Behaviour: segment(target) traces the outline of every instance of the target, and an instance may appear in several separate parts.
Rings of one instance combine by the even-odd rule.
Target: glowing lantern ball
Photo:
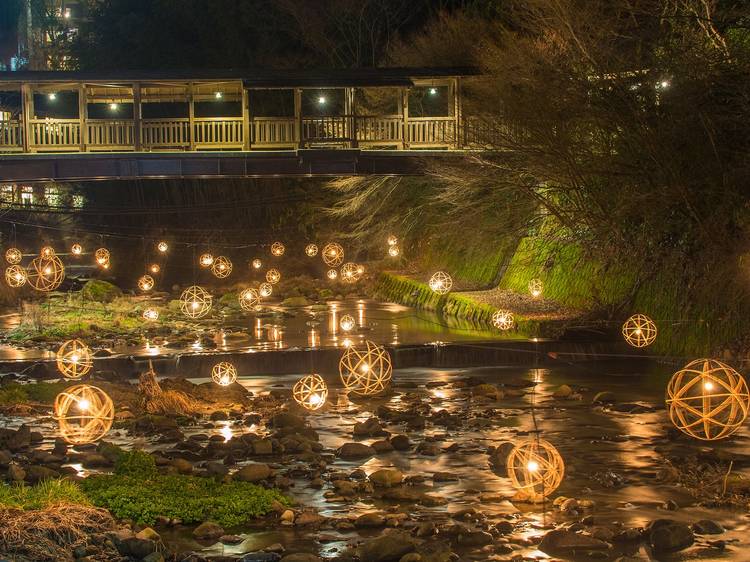
[[[333,242],[325,245],[322,252],[322,258],[325,264],[331,267],[338,267],[343,263],[344,257],[344,249],[340,244]]]
[[[318,253],[318,246],[314,244],[308,244],[305,248],[305,254],[309,257],[315,257]]]
[[[691,362],[682,369],[674,374],[667,386],[666,399],[671,421],[681,431],[694,438],[707,441],[723,439],[731,435],[741,427],[747,417],[750,406],[750,397],[747,384],[742,376],[731,367],[717,360],[711,359],[700,359]]]
[[[398,243],[398,238],[395,236],[393,235],[389,235],[387,239],[387,244],[390,246],[396,246]]]
[[[260,259],[256,258],[251,263],[253,268],[256,269],[260,269],[262,266],[262,262]]]
[[[81,341],[77,339],[73,339],[65,342],[58,350],[56,356],[56,360],[57,368],[64,377],[70,379],[76,379],[80,378],[89,372],[93,366],[93,362],[89,348]]]
[[[449,274],[442,271],[438,271],[432,275],[429,281],[430,289],[439,294],[447,294],[451,290],[453,283],[452,279]]]
[[[394,257],[398,257],[400,254],[400,250],[398,246],[391,246],[388,248],[388,252],[389,256]]]
[[[45,246],[41,248],[40,252],[40,256],[47,258],[49,258],[53,257],[57,254],[52,246]]]
[[[317,410],[325,404],[328,393],[328,388],[325,382],[321,376],[317,374],[312,374],[303,377],[294,384],[293,391],[293,396],[295,401],[301,406],[312,411]]]
[[[247,311],[251,311],[255,309],[259,306],[260,302],[260,296],[259,291],[253,288],[247,288],[240,292],[238,299],[239,299],[239,303],[242,309]]]
[[[27,280],[27,274],[25,270],[20,266],[15,264],[7,267],[5,271],[5,278],[8,285],[13,288],[17,288],[22,286],[26,284]]]
[[[14,247],[6,249],[5,256],[6,261],[10,264],[17,264],[21,262],[23,256],[21,251],[17,248]]]
[[[532,297],[536,298],[540,297],[543,291],[543,282],[539,278],[534,278],[529,281],[528,286],[529,291]]]
[[[352,316],[347,314],[341,317],[339,324],[341,329],[347,332],[352,330],[356,324],[355,320]]]
[[[80,256],[83,252],[83,249],[80,243],[74,243],[71,247],[71,253],[76,256]]]
[[[390,356],[384,348],[370,341],[366,341],[364,348],[352,346],[345,350],[339,362],[339,371],[341,379],[347,391],[362,395],[373,395],[383,392],[390,383],[392,376],[392,365]]]
[[[193,318],[200,318],[208,314],[212,307],[212,296],[206,290],[199,286],[193,285],[184,290],[180,297],[180,307],[183,314],[188,317]]]
[[[266,278],[267,282],[271,284],[275,284],[279,282],[281,278],[281,273],[276,269],[270,269],[266,274]]]
[[[338,275],[338,273],[336,269],[331,269],[326,272],[327,277],[331,280],[333,280],[337,279]]]
[[[220,362],[213,366],[211,373],[212,381],[221,386],[227,386],[236,382],[237,376],[237,371],[233,364],[228,362]]]
[[[108,267],[110,262],[110,251],[106,248],[98,248],[95,252],[94,256],[96,263],[100,266],[104,267]]]
[[[515,325],[514,317],[513,313],[509,311],[505,310],[499,310],[493,313],[491,321],[494,327],[500,330],[505,331],[510,330]]]
[[[648,316],[641,314],[635,314],[629,318],[622,326],[622,334],[626,342],[630,345],[634,347],[640,348],[648,346],[654,342],[657,336],[657,328],[655,323]]]
[[[218,278],[224,278],[228,277],[231,273],[233,265],[230,259],[224,256],[219,256],[215,258],[215,259],[211,267],[211,270],[214,276]]]
[[[48,292],[57,289],[62,283],[65,278],[65,269],[63,263],[56,255],[49,258],[40,256],[33,259],[28,268],[27,273],[27,279],[30,285],[36,290],[43,292]]]
[[[54,415],[58,422],[61,435],[68,444],[78,445],[92,443],[104,437],[111,428],[114,418],[114,406],[110,397],[102,390],[97,387],[88,385],[78,385],[69,388],[57,395],[54,404]]]
[[[273,290],[273,286],[269,283],[261,283],[259,287],[259,293],[261,297],[266,298],[272,295]]]
[[[151,291],[149,290],[153,289],[155,283],[153,278],[149,275],[144,275],[139,278],[137,283],[140,290],[144,292]]]
[[[341,269],[341,278],[344,282],[349,283],[354,283],[358,281],[361,277],[364,272],[364,268],[354,263],[349,262],[343,265]]]
[[[282,256],[285,252],[285,247],[283,243],[279,242],[274,242],[271,246],[271,254],[274,256],[278,257]]]
[[[169,247],[168,243],[164,241],[160,241],[157,245],[158,252],[165,253],[168,251]]]
[[[157,309],[152,308],[148,308],[143,311],[143,312],[142,316],[144,320],[149,321],[154,321],[158,320],[159,316],[159,313]]]
[[[519,443],[512,449],[507,460],[507,473],[518,493],[518,499],[523,501],[538,502],[543,500],[558,488],[564,478],[564,462],[556,448],[547,441],[537,438],[530,438]]]
[[[213,264],[214,260],[214,258],[212,254],[208,253],[205,253],[200,256],[199,260],[199,264],[200,266],[205,268],[209,267]]]
[[[152,274],[156,274],[160,273],[161,269],[160,265],[155,263],[150,265],[149,270]]]

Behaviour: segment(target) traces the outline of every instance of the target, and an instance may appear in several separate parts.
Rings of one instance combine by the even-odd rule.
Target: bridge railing
[[[196,148],[222,148],[233,149],[242,148],[244,144],[244,123],[241,117],[232,118],[230,117],[220,117],[218,118],[195,118],[193,126],[194,141]]]
[[[0,151],[23,151],[23,126],[21,122],[17,120],[4,120],[0,122]]]
[[[134,120],[88,120],[86,123],[86,145],[89,149],[96,150],[133,150],[135,145],[134,140]]]
[[[255,147],[264,149],[283,148],[292,148],[298,146],[299,142],[299,138],[297,126],[298,120],[293,117],[253,117],[251,124],[251,147]]]
[[[33,150],[39,150],[52,149],[58,151],[80,151],[82,143],[81,134],[81,121],[78,119],[33,119],[29,121],[30,134],[29,147]]]

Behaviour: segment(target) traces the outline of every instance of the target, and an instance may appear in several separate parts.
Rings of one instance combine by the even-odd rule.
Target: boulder
[[[376,418],[368,418],[366,421],[354,423],[353,434],[356,437],[371,437],[384,435],[385,433],[378,419]]]
[[[471,388],[472,395],[485,397],[497,400],[501,400],[504,396],[504,392],[497,387],[491,384],[486,383],[482,383],[475,386]]]
[[[596,394],[593,399],[593,404],[611,404],[616,402],[616,398],[613,392],[607,391],[603,391]]]
[[[58,478],[60,474],[56,471],[42,466],[32,465],[26,471],[26,480],[31,483],[34,484],[45,480]]]
[[[566,399],[571,397],[573,393],[572,389],[568,384],[563,384],[558,387],[553,393],[553,397],[560,399]]]
[[[704,519],[693,524],[692,528],[695,533],[703,535],[707,535],[721,534],[725,532],[725,530],[721,524],[712,520]]]
[[[573,552],[586,550],[591,551],[605,551],[611,548],[609,544],[603,541],[565,529],[557,529],[547,533],[539,544],[538,549],[548,554],[556,556],[562,556]]]
[[[393,531],[366,541],[362,543],[357,547],[356,552],[359,558],[360,562],[397,562],[404,555],[415,550],[417,542],[412,536],[407,533],[400,531]]]
[[[181,458],[176,458],[171,461],[171,464],[174,468],[179,474],[191,474],[193,471],[193,464],[189,461],[185,459]]]
[[[375,455],[376,451],[370,446],[360,443],[350,442],[342,445],[336,452],[337,456],[343,459],[362,459]]]
[[[305,422],[303,418],[294,414],[288,413],[280,413],[273,416],[269,422],[269,426],[276,428],[304,428]]]
[[[401,484],[404,475],[397,469],[380,469],[370,474],[369,477],[370,481],[376,486],[387,488]]]
[[[271,469],[267,464],[261,463],[252,463],[243,467],[236,472],[233,477],[236,480],[246,482],[256,482],[267,479],[271,476]]]
[[[373,512],[371,513],[366,513],[357,517],[354,523],[355,527],[361,528],[374,527],[381,527],[385,526],[386,520],[382,513]]]
[[[411,449],[411,443],[409,437],[406,435],[400,434],[390,438],[390,442],[394,449],[401,451],[406,451]]]
[[[694,535],[692,530],[687,525],[668,519],[661,519],[650,522],[647,526],[646,529],[649,534],[649,543],[655,553],[670,553],[679,551],[690,547],[694,542]]]
[[[194,529],[192,534],[195,538],[200,540],[215,539],[225,535],[224,529],[216,523],[209,521],[207,521],[202,523]]]

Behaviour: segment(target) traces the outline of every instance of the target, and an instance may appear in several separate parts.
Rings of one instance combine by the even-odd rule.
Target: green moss
[[[53,383],[41,382],[40,383],[26,384],[22,385],[17,383],[13,383],[0,387],[0,404],[5,405],[20,404],[29,402],[33,403],[52,404],[57,395],[70,385],[66,382],[57,382]]]
[[[109,282],[101,280],[88,280],[81,290],[83,297],[88,300],[101,303],[106,303],[111,302],[116,298],[122,296],[122,292],[120,288]]]
[[[12,508],[28,510],[42,509],[51,505],[62,503],[90,505],[90,501],[75,482],[64,480],[47,480],[33,486],[28,486],[21,484],[8,485],[0,483],[0,506],[4,508]]]
[[[310,303],[306,297],[302,296],[293,296],[287,298],[282,301],[282,306],[293,307],[304,307],[310,305]]]
[[[485,246],[479,245],[466,245],[460,236],[441,244],[429,247],[423,257],[423,262],[431,268],[440,268],[450,272],[456,278],[474,284],[487,287],[494,286],[497,282],[504,264],[512,254],[515,243],[514,239],[499,240],[495,246],[489,249]]]

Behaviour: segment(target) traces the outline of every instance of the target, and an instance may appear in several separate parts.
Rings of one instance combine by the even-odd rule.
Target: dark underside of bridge
[[[467,153],[459,151],[388,151],[345,149],[303,149],[286,151],[218,152],[189,153],[185,152],[40,154],[16,154],[0,155],[0,182],[88,181],[122,179],[177,178],[209,178],[324,177],[373,175],[398,176],[423,174],[430,161],[465,157]]]

